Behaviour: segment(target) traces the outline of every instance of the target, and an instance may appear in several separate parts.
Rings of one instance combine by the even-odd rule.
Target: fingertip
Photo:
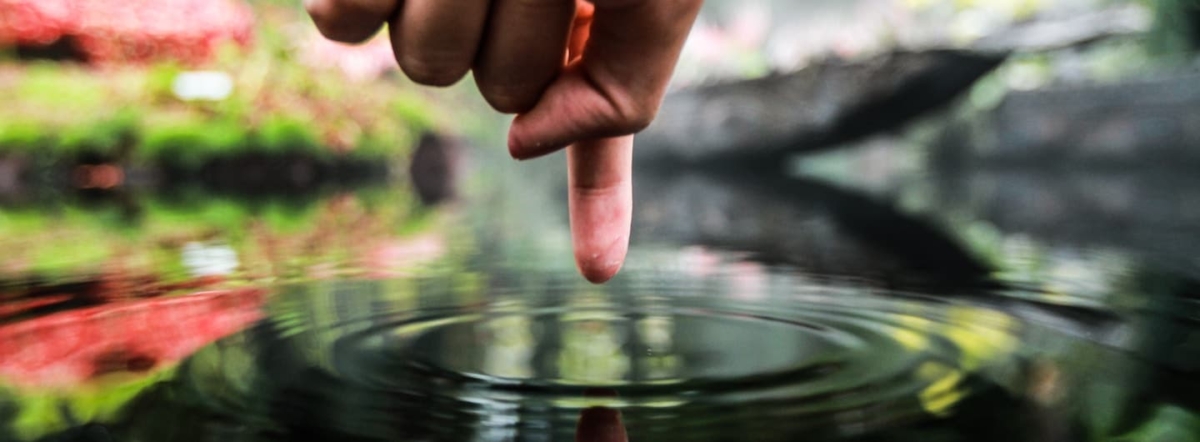
[[[594,284],[602,284],[607,282],[617,275],[623,266],[624,259],[627,252],[627,241],[622,241],[618,250],[610,250],[600,253],[594,253],[586,254],[577,252],[575,257],[577,267],[583,277],[588,281]]]
[[[540,141],[535,137],[530,136],[525,128],[525,116],[521,115],[514,119],[508,135],[508,148],[510,156],[518,160],[525,160],[537,158],[566,148],[568,144]]]
[[[507,143],[510,156],[517,160],[521,160],[525,159],[522,154],[524,151],[521,138],[518,134],[514,123],[513,127],[509,131]]]
[[[607,281],[616,275],[622,267],[628,250],[632,216],[632,136],[583,141],[568,148],[569,189],[568,200],[572,238],[575,249],[575,260],[580,273],[590,282],[599,284]]]
[[[586,201],[587,197],[575,196],[575,208],[572,212],[572,234],[575,247],[574,256],[578,270],[585,279],[594,284],[604,284],[617,275],[622,268],[628,251],[629,239],[628,207],[624,203],[616,202],[606,202]],[[597,213],[596,207],[610,206],[614,208],[605,210],[606,214]]]

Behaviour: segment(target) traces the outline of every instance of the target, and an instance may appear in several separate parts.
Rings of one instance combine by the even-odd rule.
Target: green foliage
[[[173,83],[177,75],[185,70],[174,63],[162,63],[153,66],[146,72],[145,87],[151,102],[169,102],[174,99],[172,88]]]
[[[202,69],[226,72],[234,83],[233,95],[219,102],[185,102],[173,95],[173,83],[186,68],[170,62],[144,67],[131,66],[98,70],[71,64],[39,63],[24,64],[0,63],[0,141],[0,153],[35,152],[54,159],[69,158],[84,152],[151,165],[160,164],[192,170],[216,158],[255,153],[321,156],[350,151],[357,158],[392,161],[405,157],[419,132],[441,126],[443,118],[424,95],[412,91],[409,83],[388,78],[370,82],[351,82],[338,70],[303,65],[291,27],[306,19],[296,3],[265,0],[253,2],[259,20],[254,46],[249,50],[228,50]]]
[[[0,119],[0,146],[5,146],[8,151],[23,152],[33,151],[39,147],[49,144],[48,137],[43,128],[34,122],[28,121]]]
[[[194,169],[200,167],[205,160],[221,154],[233,151],[237,145],[243,142],[245,133],[243,129],[227,122],[198,123],[192,122],[182,122],[169,125],[151,125],[146,128],[136,156],[143,161],[152,161],[186,169]]]
[[[310,228],[314,220],[318,215],[318,207],[313,205],[293,204],[277,201],[266,205],[257,214],[271,230],[284,233],[300,233]]]
[[[90,152],[108,156],[116,155],[118,150],[135,142],[137,135],[140,130],[140,117],[136,111],[130,108],[118,110],[114,115],[99,120],[92,126],[71,126],[66,128],[59,134],[56,142],[64,152]]]
[[[1151,34],[1151,44],[1154,50],[1162,55],[1177,56],[1192,53],[1200,49],[1197,45],[1200,41],[1200,0],[1154,0],[1155,20],[1155,27]]]
[[[435,125],[428,109],[423,106],[417,100],[398,100],[392,103],[391,109],[393,114],[403,121],[407,122],[410,127],[419,131],[433,128]]]
[[[253,145],[268,153],[280,154],[288,152],[314,154],[320,154],[325,152],[319,145],[317,137],[313,132],[311,123],[307,123],[294,116],[276,115],[271,115],[262,122],[253,135]]]
[[[94,109],[103,104],[105,100],[102,89],[97,87],[96,81],[69,81],[57,71],[61,68],[55,65],[39,63],[29,66],[17,86],[15,99],[36,104],[68,111],[79,109]]]
[[[1161,441],[1184,442],[1195,442],[1200,441],[1200,415],[1186,409],[1175,406],[1164,405],[1157,409],[1151,419],[1130,433],[1108,440],[1112,442],[1156,442]]]
[[[12,394],[19,405],[17,414],[12,423],[13,430],[22,440],[32,440],[46,435],[65,430],[81,422],[100,422],[111,421],[120,414],[124,407],[146,389],[174,375],[175,368],[171,367],[158,371],[153,374],[129,379],[114,379],[110,381],[67,391],[52,390],[34,391],[17,391],[5,392],[0,388],[0,394]]]

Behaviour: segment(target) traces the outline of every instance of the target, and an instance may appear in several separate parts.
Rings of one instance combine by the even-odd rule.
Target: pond
[[[571,257],[559,156],[521,165],[502,157],[502,149],[474,149],[465,161],[458,198],[427,205],[401,181],[251,192],[202,186],[122,192],[56,192],[3,199],[4,286],[0,287],[0,440],[93,441],[327,440],[350,441],[657,441],[798,440],[855,441],[1200,441],[1200,211],[1200,188],[1191,175],[1158,170],[1058,170],[1029,167],[942,169],[930,164],[902,167],[900,147],[875,145],[777,171],[652,167],[638,170],[632,248],[624,271],[608,285],[590,285],[577,275]]]

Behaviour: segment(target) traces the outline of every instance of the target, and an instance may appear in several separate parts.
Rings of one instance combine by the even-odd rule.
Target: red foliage
[[[185,296],[110,303],[100,306],[57,313],[0,327],[0,377],[6,382],[24,386],[66,386],[80,383],[99,375],[116,371],[143,372],[165,364],[177,362],[216,340],[239,331],[260,318],[265,292],[259,288],[202,292]]]
[[[88,61],[95,63],[136,63],[162,59],[171,59],[190,64],[201,63],[210,58],[221,45],[231,41],[244,45],[249,44],[253,29],[253,16],[249,6],[239,0],[0,0],[0,46],[26,45],[43,46],[68,37]]]

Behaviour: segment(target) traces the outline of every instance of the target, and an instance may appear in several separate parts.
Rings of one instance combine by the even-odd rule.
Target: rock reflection
[[[749,254],[751,260],[769,264],[786,264],[814,274],[869,278],[885,284],[970,285],[990,282],[990,265],[977,257],[931,221],[901,212],[889,204],[816,181],[751,171],[725,170],[716,171],[696,170],[668,174],[657,170],[646,170],[637,176],[641,190],[636,194],[638,210],[634,223],[634,241],[640,243],[667,243],[703,246]]]

